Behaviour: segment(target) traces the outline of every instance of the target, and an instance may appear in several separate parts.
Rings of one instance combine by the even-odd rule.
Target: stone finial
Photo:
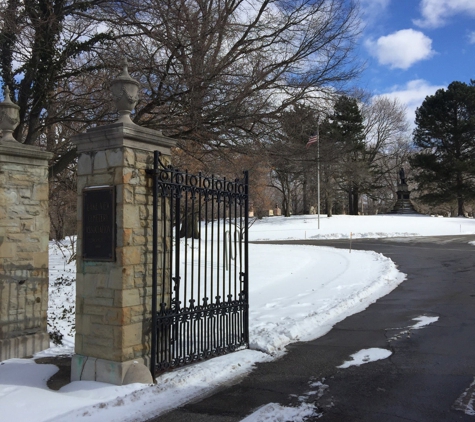
[[[1,129],[3,134],[0,141],[0,145],[6,142],[17,142],[12,134],[14,130],[19,124],[19,111],[20,107],[12,102],[10,96],[10,91],[8,86],[5,86],[4,91],[4,101],[0,103],[0,131]]]
[[[119,117],[118,122],[133,124],[130,115],[138,101],[139,82],[131,77],[128,72],[128,66],[127,59],[124,57],[122,61],[122,66],[123,68],[121,74],[111,82],[111,90],[115,104],[119,113]]]

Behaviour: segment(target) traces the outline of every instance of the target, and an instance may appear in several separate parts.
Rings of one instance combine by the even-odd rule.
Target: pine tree
[[[457,200],[458,216],[464,215],[464,203],[468,200],[475,198],[475,80],[469,84],[455,81],[450,84],[447,89],[441,89],[431,96],[427,96],[423,103],[416,111],[416,128],[413,134],[414,145],[420,149],[410,160],[411,165],[416,171],[415,180],[418,184],[418,189],[421,193],[420,200],[433,205]]]
[[[341,158],[338,167],[338,178],[340,186],[348,195],[348,209],[350,215],[358,215],[358,203],[362,184],[365,176],[366,168],[364,161],[365,150],[363,118],[358,106],[356,99],[346,96],[341,96],[334,105],[334,112],[331,121],[330,137],[333,138],[336,147],[340,153]]]

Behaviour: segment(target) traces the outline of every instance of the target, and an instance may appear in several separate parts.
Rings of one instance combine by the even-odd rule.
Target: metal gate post
[[[243,279],[244,283],[243,290],[245,298],[246,298],[244,314],[244,342],[249,345],[249,248],[248,239],[249,217],[249,174],[247,170],[244,173],[245,198],[244,201],[244,237],[245,235],[244,244],[244,270]]]
[[[156,373],[155,366],[157,350],[157,305],[158,283],[158,206],[158,187],[157,178],[153,177],[153,211],[152,215],[153,221],[153,241],[152,274],[152,312],[151,319],[152,323],[151,334],[151,353],[150,366],[152,377]],[[153,170],[153,174],[155,176],[159,163],[159,151],[154,151]]]

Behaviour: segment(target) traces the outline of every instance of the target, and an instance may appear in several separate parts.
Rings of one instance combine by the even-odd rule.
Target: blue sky
[[[433,95],[437,89],[447,87],[451,82],[456,80],[469,83],[471,78],[475,79],[475,0],[360,0],[365,28],[363,32],[358,50],[359,57],[366,61],[366,67],[357,84],[374,95],[386,95],[399,98],[408,108],[409,119],[413,122],[415,108],[419,106],[427,95]]]

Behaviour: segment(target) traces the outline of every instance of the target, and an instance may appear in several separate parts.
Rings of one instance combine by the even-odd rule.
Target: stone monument
[[[138,126],[132,122],[130,115],[138,99],[139,83],[129,75],[126,61],[122,73],[112,83],[112,92],[120,117],[116,123],[90,129],[74,138],[78,153],[78,230],[77,263],[76,324],[75,354],[72,359],[71,380],[92,380],[121,385],[136,382],[149,383],[153,380],[149,369],[152,290],[152,203],[153,199],[152,182],[145,170],[153,167],[153,151],[160,150],[162,161],[169,161],[171,148],[176,142],[160,132]]]
[[[397,199],[395,204],[393,208],[390,212],[392,214],[418,214],[414,208],[410,199],[410,191],[406,181],[405,172],[402,166],[399,171],[399,177],[396,194],[397,194]]]

